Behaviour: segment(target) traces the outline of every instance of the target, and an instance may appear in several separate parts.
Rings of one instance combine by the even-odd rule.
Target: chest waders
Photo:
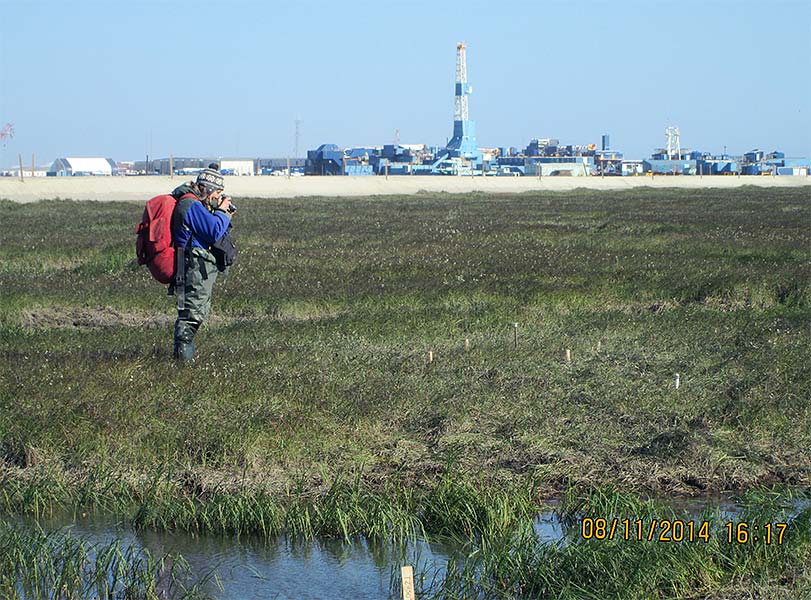
[[[176,247],[176,275],[173,285],[177,303],[178,316],[175,323],[173,356],[180,361],[190,361],[194,354],[194,338],[199,328],[207,318],[210,312],[213,287],[216,280],[218,271],[215,257],[207,250],[192,246],[193,232],[185,247]],[[194,199],[180,201],[172,218],[177,227],[188,228],[184,223],[186,213]]]

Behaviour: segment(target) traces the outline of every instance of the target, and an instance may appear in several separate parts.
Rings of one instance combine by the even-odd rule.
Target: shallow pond
[[[78,519],[60,518],[38,522],[45,531],[60,530],[95,545],[102,545],[118,540],[125,546],[147,549],[154,557],[168,553],[179,554],[187,561],[196,577],[209,577],[204,590],[216,597],[238,600],[269,599],[317,599],[328,598],[367,599],[400,598],[400,567],[406,564],[413,565],[417,573],[440,579],[451,557],[465,557],[464,544],[447,541],[430,543],[420,540],[399,544],[374,542],[358,537],[349,542],[339,539],[293,540],[283,536],[268,539],[246,536],[199,535],[180,532],[135,530],[127,524],[107,517],[92,516]],[[551,508],[536,516],[533,528],[540,543],[568,544],[578,539],[578,527],[568,527]],[[672,503],[675,511],[696,520],[706,508],[717,509],[724,520],[734,519],[741,511],[733,501],[716,499],[711,504],[706,501],[685,501]],[[795,500],[797,510],[809,505],[808,500]],[[33,522],[14,520],[18,524],[34,527]]]

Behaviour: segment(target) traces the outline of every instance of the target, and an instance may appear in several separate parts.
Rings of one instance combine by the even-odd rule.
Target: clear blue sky
[[[628,1],[445,1],[180,2],[0,1],[0,123],[13,122],[17,135],[0,150],[0,165],[11,166],[20,152],[28,163],[33,152],[41,165],[60,156],[107,156],[117,160],[140,159],[146,155],[285,156],[293,152],[295,116],[301,117],[301,153],[326,141],[344,146],[391,143],[396,128],[403,143],[443,144],[452,132],[455,43],[467,41],[469,80],[475,88],[469,105],[481,146],[526,146],[532,137],[555,137],[568,144],[599,143],[601,134],[610,133],[612,147],[640,159],[664,144],[667,125],[680,126],[682,146],[713,152],[781,149],[791,156],[811,156],[811,0],[747,1],[668,0]]]

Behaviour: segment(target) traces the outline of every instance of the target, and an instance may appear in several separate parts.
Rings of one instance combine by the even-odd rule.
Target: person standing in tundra
[[[170,293],[176,296],[178,314],[174,329],[174,344],[173,357],[182,362],[190,361],[194,354],[194,338],[199,328],[210,313],[213,287],[219,272],[224,272],[235,259],[236,249],[230,240],[231,216],[235,209],[230,200],[224,193],[224,178],[215,168],[208,168],[199,173],[196,181],[181,185],[171,193],[178,201],[172,217],[171,231],[176,254],[175,280],[170,286]]]

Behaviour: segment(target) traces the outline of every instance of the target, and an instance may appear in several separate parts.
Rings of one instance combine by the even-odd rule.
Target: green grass
[[[581,493],[560,508],[572,521],[569,543],[563,545],[540,543],[537,534],[528,526],[487,532],[480,543],[473,546],[467,556],[452,561],[445,573],[438,576],[429,569],[420,571],[423,598],[471,598],[644,599],[697,598],[738,599],[750,598],[795,599],[807,598],[811,590],[811,507],[797,512],[782,504],[772,495],[752,495],[744,499],[744,511],[732,521],[714,509],[692,517],[696,523],[709,523],[706,539],[688,536],[680,543],[659,541],[659,534],[668,540],[672,534],[658,526],[653,541],[638,539],[632,524],[628,540],[623,533],[622,519],[641,520],[647,527],[654,519],[683,520],[687,517],[660,503],[641,500],[627,493],[604,489]],[[726,525],[731,521],[735,529],[744,522],[751,531],[768,523],[788,523],[782,543],[775,538],[768,545],[761,537],[756,543],[751,536],[746,543],[729,542]],[[604,518],[610,524],[602,538],[582,540],[579,527],[584,518]],[[620,522],[613,538],[608,539],[612,518]]]
[[[171,360],[172,301],[134,260],[134,227],[143,208],[139,204],[51,201],[21,205],[0,201],[0,502],[7,512],[43,513],[63,505],[130,511],[141,526],[234,532],[286,531],[308,535],[377,535],[390,524],[399,535],[482,531],[482,520],[518,519],[524,509],[576,486],[611,486],[634,495],[701,495],[725,491],[741,492],[776,485],[811,486],[811,342],[811,189],[741,188],[734,190],[682,190],[586,191],[499,196],[479,194],[373,198],[241,199],[235,223],[241,262],[215,287],[213,316],[197,337],[198,358],[192,367],[178,370]],[[498,490],[525,490],[527,497],[511,507]]]
[[[0,265],[1,447],[8,465],[23,467],[33,460],[71,471],[104,462],[114,469],[146,473],[167,462],[210,471],[209,479],[247,478],[285,489],[300,472],[316,486],[322,467],[333,473],[361,471],[370,485],[396,474],[411,480],[428,479],[456,456],[461,470],[502,480],[533,475],[559,490],[570,483],[617,484],[645,491],[686,493],[747,488],[777,482],[808,484],[811,479],[811,439],[808,324],[811,311],[811,211],[807,190],[740,190],[593,192],[495,197],[479,195],[357,199],[245,200],[236,221],[242,261],[215,290],[214,316],[198,337],[199,357],[192,369],[177,371],[170,361],[172,302],[132,257],[132,226],[142,208],[134,204],[55,201],[24,205],[4,203]]]
[[[181,557],[168,554],[160,557],[153,556],[147,549],[125,544],[118,540],[101,544],[94,544],[73,535],[68,531],[46,532],[0,521],[0,595],[7,600],[33,600],[54,599],[89,600],[101,598],[124,598],[134,600],[157,600],[170,597],[188,599],[211,597],[200,591],[207,579],[193,583],[190,567]]]

